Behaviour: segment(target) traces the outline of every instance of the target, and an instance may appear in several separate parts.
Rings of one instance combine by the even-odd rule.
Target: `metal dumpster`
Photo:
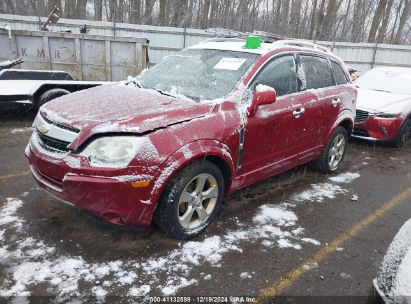
[[[49,70],[62,70],[71,74],[75,80],[108,81],[115,81],[126,79],[129,75],[134,76],[138,74],[144,69],[148,67],[148,40],[144,38],[130,38],[95,35],[18,30],[10,31],[0,29],[0,61],[18,57],[22,57],[25,62],[18,67],[24,69]]]

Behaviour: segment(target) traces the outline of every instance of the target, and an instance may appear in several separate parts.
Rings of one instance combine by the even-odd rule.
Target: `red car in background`
[[[35,130],[25,151],[34,177],[42,188],[58,198],[96,215],[113,224],[149,227],[153,219],[158,227],[174,237],[184,239],[198,235],[218,216],[224,196],[259,181],[310,161],[320,172],[331,173],[339,169],[344,156],[348,137],[352,132],[355,113],[356,89],[350,82],[348,73],[340,59],[316,45],[295,41],[281,41],[263,44],[256,36],[246,40],[219,38],[207,41],[169,57],[137,78],[119,84],[103,86],[71,94],[54,100],[42,106],[34,122]]]
[[[402,147],[411,134],[411,68],[393,67],[379,67],[368,71],[354,82],[358,89],[358,96],[354,135],[360,138],[390,142],[396,147]]]

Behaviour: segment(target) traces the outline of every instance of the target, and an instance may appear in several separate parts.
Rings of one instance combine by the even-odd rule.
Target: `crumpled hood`
[[[367,89],[362,88],[358,88],[357,103],[357,108],[363,109],[372,112],[395,112],[395,113],[403,111],[404,108],[409,107],[411,100],[411,95],[398,94]]]
[[[77,128],[81,130],[81,135],[88,137],[97,133],[118,132],[125,132],[142,133],[199,117],[203,116],[212,111],[213,105],[209,103],[202,104],[189,100],[175,98],[163,95],[153,90],[140,89],[130,86],[122,84],[117,84],[113,85],[107,85],[77,92],[56,99],[43,106],[40,111],[44,116],[53,121],[59,122]]]

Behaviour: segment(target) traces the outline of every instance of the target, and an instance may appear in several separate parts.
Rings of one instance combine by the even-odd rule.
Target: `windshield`
[[[157,90],[162,93],[177,96],[181,95],[196,101],[212,100],[226,97],[233,89],[247,70],[256,60],[259,55],[239,52],[218,50],[197,49],[193,50],[186,50],[175,56],[170,56],[153,68],[148,70],[137,78],[138,85],[144,88]]]
[[[411,87],[408,85],[411,81],[411,69],[408,71],[403,69],[399,70],[372,69],[367,72],[356,80],[354,83],[357,87],[362,88],[401,94],[411,95]]]

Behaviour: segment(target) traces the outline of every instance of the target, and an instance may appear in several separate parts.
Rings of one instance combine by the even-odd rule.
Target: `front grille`
[[[39,145],[40,143],[41,147],[51,152],[58,153],[65,153],[70,151],[67,147],[70,143],[65,141],[50,137],[41,133],[38,131],[36,131],[39,141]]]
[[[71,126],[68,126],[64,124],[57,122],[53,120],[51,120],[43,115],[41,115],[43,119],[47,122],[56,126],[62,129],[64,129],[77,133],[81,132],[80,131],[79,129]]]
[[[360,110],[356,110],[355,124],[356,123],[360,123],[366,120],[369,116],[369,112]]]
[[[366,130],[355,128],[353,134],[359,136],[365,137],[369,137],[369,136],[368,132],[364,131]]]

